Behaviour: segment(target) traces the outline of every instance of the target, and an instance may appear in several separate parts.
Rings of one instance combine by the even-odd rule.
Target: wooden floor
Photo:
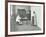
[[[36,26],[28,25],[17,25],[15,29],[15,31],[30,31],[39,30],[40,28]]]

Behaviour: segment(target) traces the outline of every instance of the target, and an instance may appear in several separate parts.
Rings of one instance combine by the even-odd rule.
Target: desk
[[[29,19],[20,19],[20,21],[24,24],[28,24],[29,22],[28,23]]]

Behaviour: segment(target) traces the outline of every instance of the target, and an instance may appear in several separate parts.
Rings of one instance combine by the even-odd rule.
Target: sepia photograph
[[[26,3],[13,3],[9,2],[8,5],[8,35],[16,34],[14,35],[19,34],[26,34],[31,33],[29,34],[36,33],[43,33],[43,4],[38,4]]]

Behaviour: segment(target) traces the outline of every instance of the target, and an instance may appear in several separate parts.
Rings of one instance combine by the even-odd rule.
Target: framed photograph
[[[18,1],[9,1],[8,4],[8,9],[7,14],[8,12],[7,16],[8,14],[7,21],[8,19],[6,27],[7,31],[7,35],[12,36],[25,35],[31,35],[44,34],[45,32],[45,3],[43,2],[30,2]]]

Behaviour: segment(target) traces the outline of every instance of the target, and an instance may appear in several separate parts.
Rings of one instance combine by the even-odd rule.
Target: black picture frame
[[[8,1],[10,0],[5,0],[5,37],[12,36],[19,36],[30,35],[40,35],[45,34],[45,3],[43,2],[33,2],[21,1],[10,1],[12,0]],[[29,34],[31,33],[25,34],[18,34],[14,35],[16,34],[12,35],[8,35],[8,4],[9,2],[16,3],[14,2],[19,3],[27,3],[31,4],[29,3],[34,4],[43,4],[43,33],[35,33]]]

